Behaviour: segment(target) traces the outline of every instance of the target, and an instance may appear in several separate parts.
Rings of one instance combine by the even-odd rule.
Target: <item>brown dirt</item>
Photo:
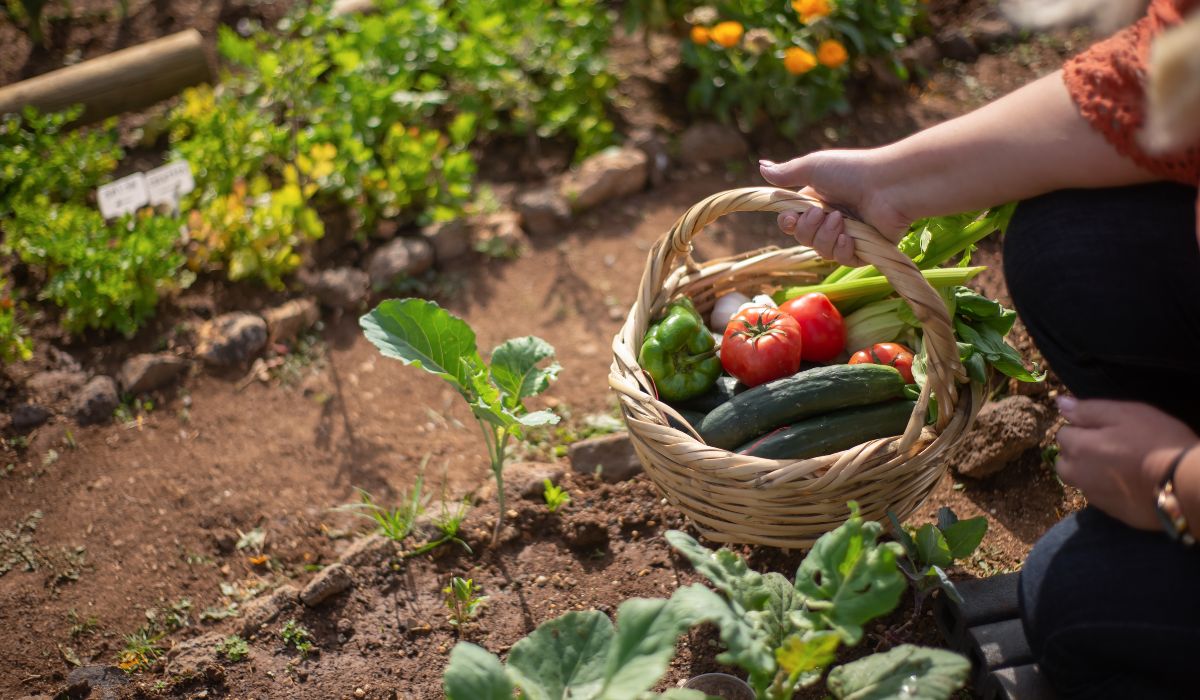
[[[382,503],[393,504],[423,469],[429,490],[463,494],[487,478],[486,455],[465,407],[441,381],[383,358],[361,337],[354,318],[328,319],[312,364],[296,363],[294,382],[244,383],[241,376],[193,375],[182,388],[156,397],[154,410],[127,424],[77,429],[58,422],[39,429],[26,445],[0,455],[0,531],[42,512],[28,551],[37,569],[0,575],[0,697],[59,690],[68,670],[68,650],[86,664],[112,664],[127,635],[185,597],[191,604],[188,626],[163,640],[170,645],[211,629],[230,630],[234,623],[200,622],[199,611],[229,604],[221,584],[252,590],[288,581],[301,586],[316,566],[333,562],[363,525],[350,514],[330,509],[355,499],[354,487],[367,489]],[[401,567],[357,574],[355,589],[320,608],[295,613],[314,633],[320,653],[302,661],[270,634],[252,641],[252,659],[178,684],[159,672],[139,675],[123,694],[155,697],[161,680],[169,697],[355,697],[438,698],[445,653],[457,638],[440,610],[440,590],[450,575],[473,575],[491,598],[478,623],[463,631],[467,638],[500,653],[544,620],[580,606],[612,611],[629,596],[661,596],[695,577],[666,551],[660,532],[681,522],[642,478],[617,486],[598,486],[583,478],[567,482],[576,501],[561,518],[575,528],[585,521],[602,523],[610,542],[605,550],[572,551],[538,503],[515,500],[517,535],[497,551],[486,547],[480,534],[471,534],[474,557],[449,548]],[[678,171],[666,185],[579,218],[561,236],[534,238],[523,257],[510,263],[470,257],[440,274],[438,300],[474,325],[484,350],[512,335],[537,333],[557,347],[564,370],[548,399],[575,417],[612,410],[607,381],[610,341],[633,297],[648,248],[687,206],[720,189],[757,182],[748,161],[719,170]],[[960,113],[1056,66],[1068,45],[1038,40],[967,66],[950,65],[914,94],[879,95],[847,118],[830,119],[791,144],[763,135],[751,155],[778,158],[819,147],[875,145]],[[978,485],[945,478],[913,521],[929,521],[938,506],[951,505],[963,518],[986,513],[993,524],[979,554],[963,571],[976,575],[1017,568],[1034,540],[1081,499],[1061,488],[1034,453],[998,476]],[[738,216],[714,225],[697,249],[708,258],[781,241],[769,217]],[[711,632],[693,631],[665,682],[714,668]],[[267,563],[256,565],[232,543],[258,526],[265,532]],[[746,548],[754,565],[793,573],[797,556]],[[988,243],[979,256],[993,266],[979,284],[991,294],[1003,295],[997,247]],[[468,517],[468,531],[486,531],[495,506],[483,505]],[[927,617],[914,638],[935,642]],[[95,630],[78,626],[95,617]]]

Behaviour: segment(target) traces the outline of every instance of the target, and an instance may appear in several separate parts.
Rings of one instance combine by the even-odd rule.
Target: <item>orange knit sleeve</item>
[[[1142,150],[1136,139],[1145,119],[1144,84],[1150,46],[1154,38],[1165,29],[1181,22],[1191,9],[1200,4],[1200,0],[1152,0],[1145,17],[1113,36],[1099,42],[1066,62],[1063,73],[1065,82],[1072,99],[1078,106],[1081,115],[1121,153],[1145,168],[1165,178],[1191,184],[1200,182],[1200,146],[1164,156],[1150,156]]]

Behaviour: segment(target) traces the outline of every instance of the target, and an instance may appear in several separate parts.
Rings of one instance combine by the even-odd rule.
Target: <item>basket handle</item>
[[[846,233],[852,238],[858,257],[879,270],[901,297],[907,301],[922,324],[928,356],[927,383],[938,398],[938,428],[944,427],[953,414],[958,398],[956,378],[963,374],[948,310],[941,297],[928,282],[910,258],[869,224],[848,217],[844,220]],[[656,306],[667,278],[678,265],[680,258],[690,254],[694,237],[708,224],[729,213],[761,211],[766,212],[803,211],[821,204],[818,200],[794,191],[770,187],[748,187],[719,192],[690,207],[676,222],[670,231],[652,250],[640,284],[637,306],[645,313]]]

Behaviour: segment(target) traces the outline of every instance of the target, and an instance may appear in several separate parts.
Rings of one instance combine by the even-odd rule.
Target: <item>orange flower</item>
[[[794,75],[801,75],[811,70],[817,66],[817,58],[810,52],[800,47],[794,46],[786,49],[783,63],[788,72]]]
[[[691,40],[698,45],[705,45],[710,41],[711,37],[709,29],[698,25],[691,28]]]
[[[725,21],[717,24],[710,32],[712,40],[724,48],[731,48],[737,45],[740,41],[743,35],[744,31],[743,25],[735,21]]]
[[[803,23],[807,24],[815,20],[828,16],[831,12],[829,0],[792,0],[791,4]]]
[[[848,58],[848,54],[844,45],[836,40],[831,39],[821,42],[818,48],[817,57],[819,62],[823,65],[830,68],[837,68],[844,64]]]

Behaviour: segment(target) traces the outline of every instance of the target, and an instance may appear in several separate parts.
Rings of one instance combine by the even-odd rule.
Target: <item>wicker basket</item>
[[[749,296],[776,285],[815,282],[831,266],[809,248],[768,249],[698,265],[690,255],[693,237],[708,224],[727,213],[750,211],[803,211],[814,205],[814,200],[792,191],[761,187],[723,191],[691,207],[651,250],[636,299],[620,332],[614,339],[610,384],[617,392],[632,442],[646,472],[673,504],[687,515],[709,540],[726,543],[747,543],[789,548],[807,548],[824,533],[840,525],[848,515],[847,501],[857,500],[865,517],[881,520],[889,509],[903,519],[917,508],[934,487],[943,471],[940,457],[970,426],[983,401],[982,386],[966,383],[946,305],[909,258],[867,224],[847,219],[846,228],[861,259],[876,266],[910,305],[922,324],[928,356],[928,379],[903,436],[873,440],[836,454],[797,460],[773,460],[742,455],[706,445],[696,434],[669,426],[668,415],[687,425],[675,410],[657,399],[650,378],[638,367],[637,356],[649,323],[668,301],[680,295],[689,295],[703,314],[710,310],[716,298],[735,289]],[[931,392],[937,395],[938,418],[932,426],[924,424]]]

